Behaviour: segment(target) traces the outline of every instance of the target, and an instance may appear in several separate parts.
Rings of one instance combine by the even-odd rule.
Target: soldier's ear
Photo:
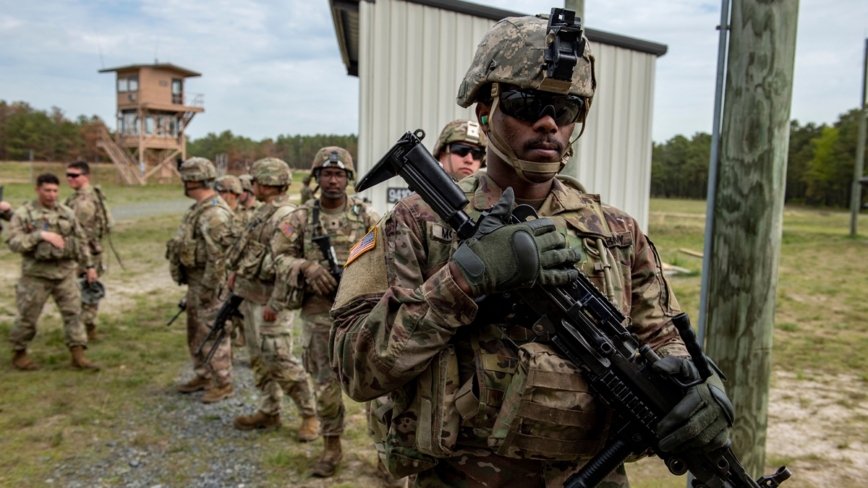
[[[487,136],[490,130],[489,124],[490,122],[490,114],[491,106],[483,103],[484,102],[478,102],[475,109],[477,118],[480,125],[483,131]]]

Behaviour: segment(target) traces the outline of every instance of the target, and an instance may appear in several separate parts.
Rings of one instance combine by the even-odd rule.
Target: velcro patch
[[[285,222],[280,225],[280,229],[287,238],[291,238],[294,233],[294,229],[290,223],[289,222]]]
[[[349,266],[353,261],[368,251],[375,248],[377,239],[377,228],[375,227],[358,242],[354,245],[344,266],[345,267]]]
[[[444,227],[438,224],[433,224],[431,228],[432,230],[432,237],[436,240],[448,243],[452,241],[454,233],[452,229]]]

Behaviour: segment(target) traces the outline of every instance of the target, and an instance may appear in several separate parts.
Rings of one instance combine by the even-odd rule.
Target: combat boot
[[[30,371],[38,369],[36,365],[27,355],[26,350],[13,350],[14,356],[12,362],[13,366],[17,369],[23,371]]]
[[[84,357],[84,346],[72,346],[70,349],[72,356],[71,365],[73,369],[95,371],[101,370],[99,369],[101,368]]]
[[[198,375],[186,383],[185,383],[178,386],[176,390],[180,393],[191,393],[202,390],[206,390],[211,384],[211,380],[207,378]]]
[[[322,456],[312,469],[312,475],[319,477],[330,477],[334,475],[342,459],[342,450],[340,436],[323,436],[324,440],[324,450]]]
[[[234,419],[234,427],[239,430],[248,430],[263,429],[273,427],[279,427],[281,424],[281,419],[279,413],[273,415],[267,414],[261,411],[257,411],[254,415],[248,416],[239,416]]]
[[[234,389],[231,383],[230,384],[220,387],[215,386],[209,389],[201,398],[201,402],[206,404],[215,403],[234,396]]]
[[[391,488],[405,488],[407,485],[407,478],[405,477],[400,479],[393,476],[386,468],[382,460],[378,458],[377,472],[379,477],[380,477],[386,487]]]
[[[87,337],[89,342],[95,341],[99,341],[100,337],[96,330],[95,326],[87,328]]]
[[[309,417],[304,417],[297,434],[298,440],[302,442],[311,442],[315,440],[319,437],[319,432],[320,424],[316,416],[311,416]]]

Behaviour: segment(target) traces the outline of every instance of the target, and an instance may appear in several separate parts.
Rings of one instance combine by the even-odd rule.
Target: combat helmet
[[[238,177],[241,186],[243,191],[246,191],[251,193],[253,192],[252,185],[252,176],[249,174],[243,174]]]
[[[347,150],[336,146],[329,146],[320,149],[315,156],[311,166],[311,174],[317,179],[322,168],[336,167],[346,171],[348,179],[351,180],[354,178],[354,166],[352,157]]]
[[[231,175],[225,175],[216,179],[214,183],[214,190],[218,192],[230,192],[236,195],[240,195],[244,190],[241,182],[238,177]]]
[[[88,283],[86,277],[82,277],[79,281],[78,284],[81,291],[81,301],[86,304],[97,304],[105,295],[105,287],[100,281],[96,280]]]
[[[458,105],[466,108],[479,101],[492,104],[490,118],[497,109],[502,85],[513,85],[520,89],[535,90],[567,95],[575,95],[584,98],[584,110],[581,116],[582,129],[565,149],[560,162],[543,163],[520,160],[501,136],[492,129],[489,136],[492,140],[489,149],[513,167],[520,177],[525,178],[524,173],[546,173],[559,172],[572,156],[571,144],[584,132],[586,117],[595,91],[594,56],[581,28],[580,19],[575,19],[573,11],[553,8],[552,16],[512,17],[497,22],[486,34],[478,46],[472,62],[459,87],[457,98]]]
[[[481,129],[478,122],[471,120],[458,119],[447,124],[442,131],[437,141],[432,154],[435,158],[439,158],[443,150],[450,144],[456,142],[465,142],[477,145],[483,148],[487,147],[488,141],[486,135]],[[485,166],[484,156],[481,166]]]
[[[250,175],[258,184],[268,186],[290,186],[292,178],[291,171],[286,162],[276,158],[264,158],[253,163],[250,170]]]
[[[181,181],[193,181],[210,182],[217,178],[217,172],[212,162],[206,158],[198,157],[189,158],[179,165],[178,170],[181,176]]]

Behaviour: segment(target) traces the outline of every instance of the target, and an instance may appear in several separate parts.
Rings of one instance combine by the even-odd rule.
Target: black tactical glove
[[[734,409],[717,374],[713,373],[704,383],[689,388],[683,399],[658,423],[657,432],[661,439],[659,446],[665,452],[679,453],[689,451],[709,452],[725,446],[729,436],[729,428],[733,425]],[[669,356],[653,364],[653,368],[659,372],[674,376],[684,383],[695,381],[700,377],[691,360],[673,356]]]
[[[556,228],[550,219],[542,218],[518,224],[503,225],[503,222],[509,222],[514,202],[513,190],[507,187],[498,203],[483,220],[476,234],[462,244],[452,256],[452,260],[457,266],[470,287],[474,297],[521,288],[528,288],[538,285],[563,285],[578,278],[578,269],[563,266],[579,262],[580,256],[576,250],[566,247],[566,239]]]

